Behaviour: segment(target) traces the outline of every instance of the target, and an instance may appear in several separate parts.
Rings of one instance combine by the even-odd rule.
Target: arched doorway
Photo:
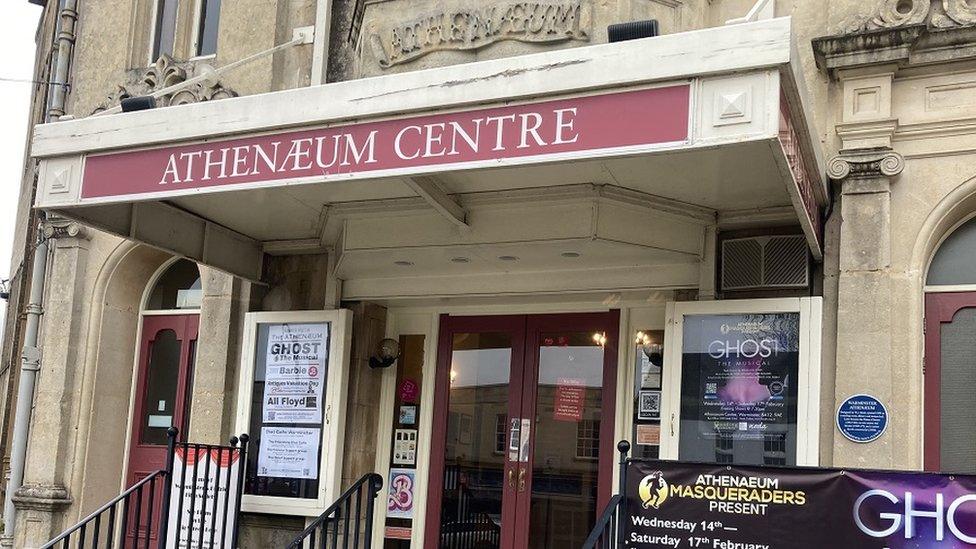
[[[193,373],[199,328],[199,311],[202,293],[200,272],[196,264],[185,259],[175,259],[164,264],[150,281],[140,311],[141,334],[138,341],[134,398],[132,404],[132,419],[126,479],[126,485],[130,486],[157,470],[165,468],[167,456],[168,430],[172,425],[185,434],[189,423]]]
[[[976,424],[973,420],[973,405],[976,392],[976,217],[972,217],[951,230],[939,246],[928,269],[925,288],[925,416],[924,457],[926,470],[976,474]]]

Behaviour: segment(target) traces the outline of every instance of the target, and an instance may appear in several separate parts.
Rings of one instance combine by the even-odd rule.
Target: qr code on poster
[[[717,392],[717,384],[713,382],[709,383],[706,383],[706,393],[712,394]]]
[[[315,396],[307,396],[305,400],[306,402],[306,408],[316,408],[317,406],[317,397]]]
[[[639,419],[658,419],[660,416],[660,401],[661,395],[660,391],[650,391],[644,390],[639,393],[638,411],[639,415]]]

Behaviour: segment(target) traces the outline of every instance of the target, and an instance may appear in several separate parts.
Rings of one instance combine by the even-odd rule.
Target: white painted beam
[[[466,213],[463,207],[448,195],[433,177],[421,176],[403,178],[405,183],[435,209],[439,213],[449,221],[459,227],[466,229],[470,228],[466,221]]]
[[[135,203],[75,208],[65,211],[53,210],[57,214],[83,223],[122,237],[128,238],[176,254],[254,282],[260,282],[263,268],[263,254],[261,244],[246,236],[211,222],[194,214],[167,204],[158,202],[139,202]]]

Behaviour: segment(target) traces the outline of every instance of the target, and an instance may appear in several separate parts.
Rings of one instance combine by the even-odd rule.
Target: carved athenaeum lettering
[[[476,8],[440,12],[423,16],[372,36],[371,41],[381,67],[387,67],[410,61],[439,50],[470,50],[477,49],[502,40],[514,40],[526,42],[548,42],[568,40],[590,40],[587,30],[589,15],[585,5],[581,2],[560,3],[548,2],[518,2],[498,4]]]

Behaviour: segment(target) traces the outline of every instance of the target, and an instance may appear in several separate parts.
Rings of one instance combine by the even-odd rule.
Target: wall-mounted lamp
[[[398,340],[387,338],[379,342],[374,352],[374,355],[369,358],[370,367],[375,368],[386,368],[392,366],[400,356],[400,346]]]
[[[651,364],[659,367],[663,365],[663,347],[660,343],[655,343],[650,335],[640,330],[637,334],[636,343],[640,346],[641,351]]]

